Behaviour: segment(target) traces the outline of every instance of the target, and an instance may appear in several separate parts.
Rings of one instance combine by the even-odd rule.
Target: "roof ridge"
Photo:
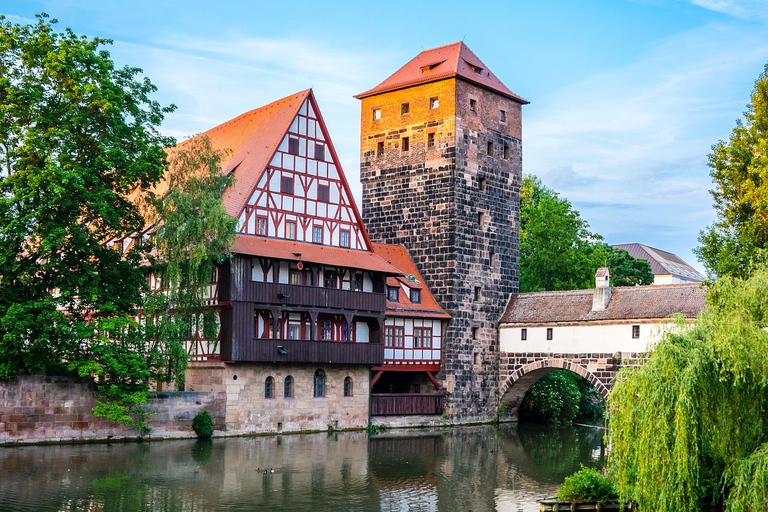
[[[465,47],[463,40],[459,40],[461,41],[457,41],[450,43],[430,48],[424,49],[421,53],[432,51],[444,48],[458,44],[464,45]]]

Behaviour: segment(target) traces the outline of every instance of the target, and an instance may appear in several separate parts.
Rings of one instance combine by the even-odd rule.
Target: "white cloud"
[[[721,13],[738,18],[747,19],[757,19],[768,20],[768,3],[764,0],[687,0],[692,4],[708,10]]]
[[[0,15],[4,16],[6,20],[15,23],[24,25],[29,24],[36,24],[37,20],[32,18],[28,18],[16,15],[4,13],[0,13]]]
[[[707,156],[713,143],[727,136],[746,105],[754,82],[768,55],[768,41],[760,34],[720,25],[710,25],[663,41],[640,61],[601,73],[579,83],[564,86],[546,98],[535,98],[525,113],[524,136],[524,171],[537,175],[548,185],[572,201],[595,231],[604,235],[609,243],[642,242],[675,252],[694,263],[690,250],[697,245],[698,232],[714,219],[711,203]]]

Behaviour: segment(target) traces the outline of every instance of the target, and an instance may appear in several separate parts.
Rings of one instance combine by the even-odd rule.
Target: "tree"
[[[213,149],[208,137],[196,137],[171,150],[169,170],[166,175],[167,193],[150,197],[155,212],[153,239],[156,251],[152,259],[154,269],[162,273],[166,284],[164,288],[148,292],[144,298],[142,312],[145,319],[146,334],[154,343],[161,360],[155,362],[154,367],[165,369],[164,374],[157,378],[166,382],[176,381],[177,387],[183,387],[188,358],[183,343],[190,338],[190,333],[199,332],[202,338],[212,340],[216,338],[219,326],[217,312],[205,303],[215,265],[228,257],[235,241],[237,220],[227,213],[221,197],[233,181],[233,176],[222,174],[219,164],[221,155]]]
[[[650,264],[647,260],[639,258],[632,257],[626,250],[609,246],[604,247],[608,253],[606,261],[606,266],[610,269],[611,283],[614,286],[626,286],[649,285],[653,283],[654,279]]]
[[[138,244],[125,255],[108,247],[105,241],[125,239],[140,231],[144,223],[137,204],[129,196],[136,187],[148,188],[163,175],[164,148],[174,143],[156,130],[172,107],[163,107],[148,97],[157,89],[147,78],[139,79],[140,69],[131,67],[117,68],[102,47],[112,42],[105,39],[79,37],[69,30],[57,34],[55,22],[43,13],[32,26],[15,24],[0,19],[0,378],[11,378],[18,372],[31,372],[54,368],[62,362],[78,358],[89,332],[88,323],[100,318],[131,314],[139,303],[144,277],[139,263],[147,252]]]
[[[699,241],[701,245],[695,251],[699,260],[704,264],[711,278],[726,275],[748,276],[757,263],[765,261],[768,244],[768,64],[757,80],[743,122],[739,119],[727,142],[721,140],[713,146],[709,159],[710,173],[715,183],[712,193],[717,217],[715,222],[700,233]]]
[[[749,279],[722,275],[707,293],[707,307],[692,328],[683,328],[664,336],[641,367],[622,371],[609,399],[611,426],[612,463],[623,499],[635,499],[643,510],[658,512],[691,512],[700,510],[702,502],[723,500],[728,511],[762,511],[768,501],[768,334],[764,327],[768,322],[765,298],[768,293],[768,266],[762,265]]]

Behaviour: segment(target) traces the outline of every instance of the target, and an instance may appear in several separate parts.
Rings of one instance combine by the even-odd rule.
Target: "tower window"
[[[492,251],[490,251],[489,256],[489,263],[491,267],[495,266],[496,262],[496,253]]]
[[[409,151],[409,137],[403,137],[401,140],[402,147],[402,151],[405,152]]]
[[[385,142],[381,141],[377,143],[377,156],[383,156],[384,152],[384,143]]]
[[[324,202],[328,202],[330,194],[330,189],[329,185],[318,185],[317,192],[318,201]]]
[[[505,160],[509,159],[509,146],[506,144],[504,144],[503,151],[503,157]]]
[[[299,153],[299,140],[296,138],[289,138],[289,153],[294,155],[298,155]]]
[[[479,365],[481,361],[479,352],[474,352],[473,356],[475,365]]]
[[[477,301],[481,301],[483,297],[482,293],[482,289],[480,286],[476,286],[475,288],[474,286],[474,300]]]
[[[499,114],[500,122],[502,122],[502,123],[506,122],[506,111],[504,110],[499,110]]]
[[[409,103],[402,103],[401,106],[401,115],[404,115],[409,113]]]
[[[372,113],[372,117],[374,121],[381,119],[381,109],[379,108],[375,108],[377,109],[373,109]]]
[[[638,325],[633,325],[632,328],[632,338],[635,339],[640,338],[640,326]]]
[[[288,194],[292,195],[294,192],[294,180],[292,176],[283,176],[281,179],[281,187],[280,191],[284,194]]]
[[[551,341],[552,339],[553,341],[553,328],[547,328],[546,335],[546,339]]]
[[[472,327],[472,338],[473,340],[477,340],[478,338],[479,327]]]
[[[473,99],[470,99],[469,103],[470,111],[472,112],[476,112],[477,110],[477,100]]]
[[[478,212],[478,224],[482,226],[484,225],[485,221],[485,212]]]
[[[485,192],[487,188],[487,180],[485,177],[481,177],[480,179],[479,177],[479,185],[480,191],[481,191]]]
[[[435,146],[435,133],[428,133],[427,136],[427,144],[428,148],[434,148]]]
[[[432,97],[434,98],[430,98],[429,103],[429,108],[431,109],[435,109],[439,107],[439,101],[437,97]]]
[[[315,159],[321,161],[325,160],[325,145],[320,143],[315,143]]]
[[[492,141],[488,141],[487,144],[487,153],[489,156],[493,156],[493,143]]]

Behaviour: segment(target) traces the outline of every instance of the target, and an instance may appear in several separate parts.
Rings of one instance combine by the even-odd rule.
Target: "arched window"
[[[274,398],[274,377],[270,376],[266,378],[265,383],[265,397],[266,399],[270,399]]]
[[[344,380],[344,395],[345,397],[349,397],[353,396],[353,382],[351,377],[347,376]]]
[[[321,369],[316,369],[314,376],[314,397],[325,397],[325,372]]]
[[[287,398],[292,398],[293,396],[293,377],[288,375],[285,379],[284,384],[284,397]]]

